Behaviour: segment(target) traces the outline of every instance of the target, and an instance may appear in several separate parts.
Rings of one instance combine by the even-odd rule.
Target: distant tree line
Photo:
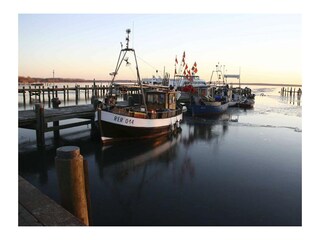
[[[88,80],[76,78],[40,78],[30,77],[18,76],[18,83],[23,83],[21,84],[30,83],[49,83],[66,82],[93,82],[93,80]],[[94,80],[97,82],[105,81],[107,80]]]

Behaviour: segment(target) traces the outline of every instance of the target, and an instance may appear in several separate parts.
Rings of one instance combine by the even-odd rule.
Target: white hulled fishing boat
[[[102,142],[105,143],[122,140],[127,140],[147,138],[151,138],[171,133],[179,129],[180,129],[180,123],[182,120],[182,110],[177,103],[177,96],[174,90],[164,87],[144,87],[141,82],[140,77],[136,54],[134,49],[129,47],[129,39],[130,29],[127,29],[126,47],[120,50],[120,52],[115,70],[112,74],[113,76],[108,95],[105,99],[104,103],[98,104],[98,105],[95,115],[95,122],[100,132]],[[128,57],[126,57],[128,53],[131,53],[134,57],[136,67],[137,81],[139,86],[138,89],[139,93],[132,96],[129,95],[125,97],[128,99],[127,104],[116,104],[116,97],[112,95],[113,90],[112,87],[117,74],[123,61],[128,61]]]

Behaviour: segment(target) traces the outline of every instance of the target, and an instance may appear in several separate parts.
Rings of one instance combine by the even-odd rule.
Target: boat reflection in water
[[[185,119],[186,125],[188,129],[184,131],[189,132],[183,138],[183,143],[187,146],[197,141],[202,141],[206,142],[210,141],[214,139],[218,141],[223,135],[227,132],[228,128],[229,121],[232,121],[232,116],[230,112],[225,112],[223,114],[208,118],[202,118],[186,117]]]
[[[99,166],[100,176],[117,176],[117,179],[127,176],[133,171],[137,170],[149,164],[161,164],[166,165],[176,160],[180,160],[181,157],[190,159],[190,157],[180,153],[187,153],[185,150],[193,144],[199,141],[209,142],[214,139],[218,141],[227,132],[229,121],[231,118],[231,113],[224,113],[214,118],[206,119],[202,118],[186,117],[182,125],[183,131],[170,137],[166,136],[160,137],[153,140],[145,140],[115,144],[110,146],[103,146],[101,150],[101,157],[96,156],[96,160]],[[186,134],[182,132],[186,130]],[[195,172],[193,168],[192,172]]]
[[[132,142],[128,142],[124,145],[123,143],[115,144],[111,146],[103,146],[101,150],[101,157],[97,159],[99,166],[100,177],[109,176],[116,177],[115,179],[119,180],[123,177],[128,176],[132,170],[134,171],[149,164],[153,162],[166,162],[171,161],[177,144],[181,137],[182,136],[178,134],[169,138],[168,136],[164,136],[151,140],[144,140]]]

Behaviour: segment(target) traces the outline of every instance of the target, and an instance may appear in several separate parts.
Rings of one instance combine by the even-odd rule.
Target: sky
[[[185,60],[190,68],[196,61],[199,75],[204,80],[217,80],[217,75],[214,71],[218,63],[225,66],[226,74],[236,74],[241,73],[241,82],[280,83],[301,84],[301,20],[301,14],[288,13],[282,14],[258,13],[189,13],[117,14],[113,13],[103,14],[41,14],[23,13],[18,15],[18,76],[25,76],[45,78],[53,77],[53,69],[56,77],[67,78],[79,78],[91,80],[111,80],[109,73],[114,71],[120,48],[120,42],[125,43],[126,29],[131,28],[130,44],[136,51],[141,78],[149,78],[155,75],[162,75],[165,70],[172,78],[174,74],[176,56],[179,64],[185,51]],[[122,66],[116,79],[136,79],[134,58],[129,56],[130,66]]]

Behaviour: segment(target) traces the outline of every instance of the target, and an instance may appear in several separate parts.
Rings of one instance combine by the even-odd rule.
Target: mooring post
[[[63,90],[64,100],[64,104],[66,101],[66,89],[64,84],[63,86]]]
[[[86,166],[87,166],[83,157],[80,153],[79,147],[75,146],[66,146],[57,148],[56,153],[55,163],[60,191],[61,205],[78,218],[86,225],[89,225],[89,210],[90,203],[88,183],[88,178]]]
[[[29,103],[31,103],[32,99],[32,98],[31,95],[32,97],[31,87],[29,84]]]
[[[23,85],[23,101],[24,107],[26,105],[25,92],[25,87]]]
[[[51,107],[51,98],[50,89],[51,88],[47,87],[48,95],[48,106]]]
[[[45,102],[45,95],[44,86],[42,86],[42,94],[43,102]]]
[[[41,101],[41,86],[39,86],[37,93],[36,91],[36,96],[38,96],[38,99],[40,103]]]
[[[36,123],[36,129],[37,147],[40,148],[41,148],[45,146],[45,128],[44,113],[44,109],[43,104],[39,103],[38,103],[36,104],[35,105]]]
[[[59,139],[60,135],[59,130],[59,121],[53,121],[53,127],[57,129],[54,129],[54,138],[55,140]],[[53,108],[57,109],[61,103],[62,102],[58,99],[60,98],[53,98],[52,101]]]
[[[69,86],[67,84],[67,101],[69,101]]]
[[[78,103],[78,96],[79,98],[78,93],[78,85],[75,85],[75,96],[76,106]]]

